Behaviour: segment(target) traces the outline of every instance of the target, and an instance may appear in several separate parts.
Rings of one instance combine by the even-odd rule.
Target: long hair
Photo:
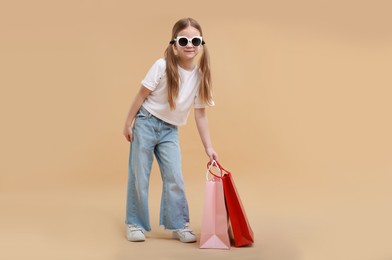
[[[172,110],[176,108],[175,101],[178,95],[179,89],[179,74],[177,66],[178,62],[177,57],[174,52],[171,41],[171,42],[165,51],[167,84],[169,105]],[[211,80],[210,63],[209,54],[206,46],[203,44],[202,54],[199,61],[200,84],[199,89],[199,97],[204,103],[209,104],[213,104],[212,97],[212,89]],[[197,21],[191,18],[185,18],[176,22],[172,30],[172,36],[171,40],[176,38],[179,32],[185,29],[190,26],[195,28],[200,32],[200,36],[204,36],[203,35],[201,27]]]

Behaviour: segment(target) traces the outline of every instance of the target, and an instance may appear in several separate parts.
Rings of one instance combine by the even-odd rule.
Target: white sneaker
[[[132,225],[128,224],[127,226],[126,224],[126,232],[127,238],[129,241],[136,242],[140,242],[145,241],[146,238],[144,234],[143,229],[139,227],[136,225]]]
[[[178,239],[182,242],[185,243],[189,243],[196,242],[196,237],[193,233],[192,229],[190,229],[188,225],[185,225],[184,228],[173,231],[173,238]]]

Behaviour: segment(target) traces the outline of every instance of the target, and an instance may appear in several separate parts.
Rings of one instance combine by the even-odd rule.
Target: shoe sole
[[[186,241],[187,240],[183,240],[175,233],[173,233],[172,236],[173,238],[179,240],[180,242],[187,243],[193,243],[197,241],[197,240],[196,238],[192,240]]]
[[[136,239],[131,239],[128,237],[127,236],[127,240],[131,242],[143,242],[147,239],[144,238]]]

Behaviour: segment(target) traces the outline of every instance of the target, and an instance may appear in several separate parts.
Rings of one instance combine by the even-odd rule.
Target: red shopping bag
[[[222,179],[223,184],[223,188],[225,196],[226,205],[228,212],[230,222],[233,235],[234,241],[236,247],[244,246],[252,244],[254,241],[254,235],[251,227],[248,220],[243,206],[238,192],[234,183],[234,181],[231,173],[223,168],[217,161],[216,163],[223,174],[223,176],[218,176],[214,174],[210,171],[214,176]]]
[[[230,240],[228,232],[228,221],[227,212],[225,204],[223,186],[222,180],[213,176],[209,179],[208,177],[210,169],[208,167],[207,174],[207,178],[205,194],[205,200],[203,213],[201,233],[200,242],[200,248],[230,249]]]

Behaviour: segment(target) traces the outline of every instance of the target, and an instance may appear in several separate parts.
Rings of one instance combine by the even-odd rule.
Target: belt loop
[[[142,105],[141,108],[140,108],[145,115],[146,117],[151,118],[152,116],[152,114],[146,109],[145,109]]]

